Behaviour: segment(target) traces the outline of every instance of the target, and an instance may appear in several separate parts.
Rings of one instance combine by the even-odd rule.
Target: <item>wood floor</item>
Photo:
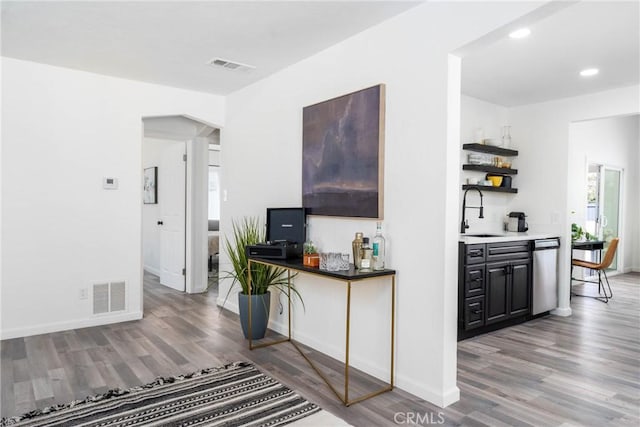
[[[291,346],[285,344],[249,352],[239,330],[237,316],[216,307],[214,294],[188,295],[160,286],[155,276],[145,276],[145,317],[139,321],[1,341],[1,416],[10,416],[55,403],[64,403],[116,387],[129,387],[148,382],[158,376],[170,376],[240,360],[251,360],[263,371],[355,426],[384,426],[437,423],[446,425],[497,426],[640,425],[640,274],[628,274],[611,279],[614,297],[608,304],[585,298],[573,298],[573,316],[566,318],[550,316],[460,342],[458,348],[458,383],[461,390],[461,400],[443,410],[398,389],[347,408],[343,407]],[[310,349],[309,354],[337,381],[342,373],[340,364]],[[375,381],[361,375],[353,386],[362,390],[374,386]]]

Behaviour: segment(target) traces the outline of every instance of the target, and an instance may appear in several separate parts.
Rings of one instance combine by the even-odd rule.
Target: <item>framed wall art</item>
[[[157,204],[157,167],[144,168],[143,200],[144,204]]]
[[[375,86],[312,105],[303,108],[303,137],[302,192],[303,206],[313,215],[318,215],[383,219],[384,128],[385,110],[385,86],[382,84]]]

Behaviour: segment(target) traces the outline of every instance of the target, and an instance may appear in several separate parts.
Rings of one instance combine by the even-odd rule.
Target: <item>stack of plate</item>
[[[468,163],[470,164],[481,165],[492,165],[493,163],[493,156],[489,154],[477,153],[469,153],[468,156]]]

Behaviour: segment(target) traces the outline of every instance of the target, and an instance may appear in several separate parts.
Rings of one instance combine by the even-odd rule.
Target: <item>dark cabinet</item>
[[[464,308],[464,326],[465,330],[469,330],[474,329],[480,327],[484,325],[484,318],[485,300],[483,295],[479,297],[469,298],[465,299]]]
[[[502,327],[500,323],[509,324],[512,320],[529,316],[531,309],[532,275],[532,254],[529,241],[517,241],[496,243],[465,245],[460,243],[459,300],[459,339]]]
[[[496,323],[505,320],[509,317],[509,276],[508,274],[509,262],[502,262],[500,263],[488,264],[486,269],[487,273],[487,289],[486,298],[487,302],[486,319],[486,324]]]
[[[510,286],[511,294],[509,300],[509,314],[511,317],[529,314],[531,310],[532,274],[531,263],[529,260],[511,261]]]
[[[514,261],[506,261],[486,264],[486,324],[490,324],[502,321],[512,317],[529,314],[530,310],[530,295],[531,289],[530,272],[531,274],[530,261],[527,259]]]

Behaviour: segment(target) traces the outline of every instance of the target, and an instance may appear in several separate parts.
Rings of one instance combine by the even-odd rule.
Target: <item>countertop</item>
[[[559,237],[556,235],[547,233],[543,233],[523,232],[525,233],[515,232],[485,233],[488,234],[494,234],[497,236],[487,237],[474,237],[473,234],[485,234],[483,233],[478,233],[470,232],[467,234],[460,234],[459,241],[468,244],[494,243],[501,242],[543,239],[548,238]]]

